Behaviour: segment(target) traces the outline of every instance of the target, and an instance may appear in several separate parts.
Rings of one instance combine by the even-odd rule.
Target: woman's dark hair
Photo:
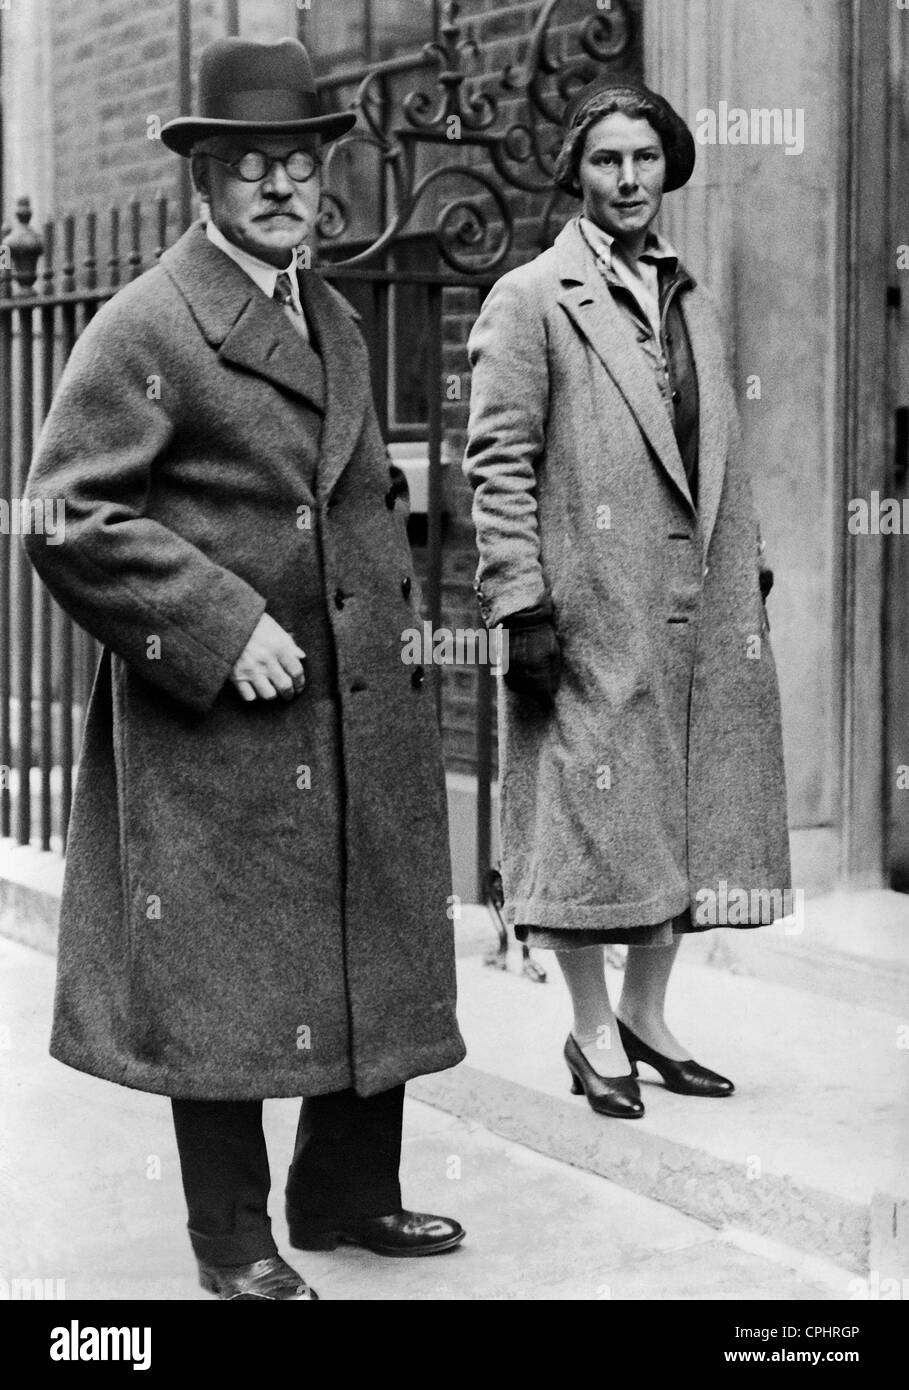
[[[660,139],[668,165],[673,155],[676,133],[658,106],[636,93],[621,93],[607,91],[593,97],[581,106],[564,138],[554,169],[554,184],[571,196],[581,197],[579,171],[588,133],[595,124],[608,115],[619,113],[633,119],[647,120]]]

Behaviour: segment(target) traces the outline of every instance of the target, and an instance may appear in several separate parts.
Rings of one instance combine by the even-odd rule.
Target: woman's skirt
[[[671,947],[679,936],[696,930],[691,923],[690,911],[686,911],[673,918],[656,924],[631,927],[598,930],[560,929],[520,924],[514,926],[516,940],[530,947],[565,951],[585,948],[598,945],[619,944],[659,948]]]

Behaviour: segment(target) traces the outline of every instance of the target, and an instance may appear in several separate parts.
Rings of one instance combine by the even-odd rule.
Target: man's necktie
[[[290,308],[296,313],[300,313],[293,296],[291,280],[288,272],[280,272],[277,277],[273,298],[284,306]]]
[[[312,346],[312,342],[307,322],[301,308],[295,303],[292,291],[292,282],[288,272],[280,272],[277,278],[273,298],[282,305],[288,314],[293,325],[304,340]]]

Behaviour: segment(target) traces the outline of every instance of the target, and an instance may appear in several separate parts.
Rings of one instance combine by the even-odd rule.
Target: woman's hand
[[[525,611],[502,620],[508,634],[507,665],[503,664],[503,678],[508,689],[534,699],[546,711],[552,708],[560,680],[562,663],[560,643],[553,624],[551,605]]]

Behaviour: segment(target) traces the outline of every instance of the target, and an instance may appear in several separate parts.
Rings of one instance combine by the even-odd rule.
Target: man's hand
[[[245,701],[251,702],[257,699],[272,700],[280,696],[289,701],[304,688],[305,682],[302,660],[306,655],[292,637],[269,614],[263,613],[243,652],[232,669],[230,680]]]

